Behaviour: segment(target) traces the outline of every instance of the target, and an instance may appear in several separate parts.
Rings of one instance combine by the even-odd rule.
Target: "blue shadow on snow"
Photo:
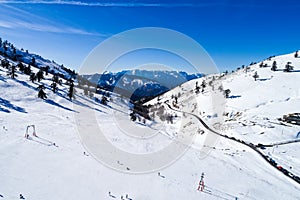
[[[4,108],[0,107],[0,111],[8,113],[9,113],[11,112],[7,109],[11,109],[22,113],[27,113],[24,108],[16,106],[17,105],[14,105],[7,100],[0,97],[0,106],[3,106],[7,108]]]

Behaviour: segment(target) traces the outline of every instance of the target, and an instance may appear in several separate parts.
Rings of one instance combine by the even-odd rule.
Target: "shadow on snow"
[[[0,107],[0,111],[8,113],[10,113],[10,110],[7,109],[11,109],[22,113],[27,113],[24,108],[14,105],[7,100],[0,97]],[[2,108],[1,106],[3,106],[7,108]]]

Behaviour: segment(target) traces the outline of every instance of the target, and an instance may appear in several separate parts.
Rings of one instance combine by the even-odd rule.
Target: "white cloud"
[[[14,25],[8,22],[4,21],[1,21],[0,19],[0,27],[7,28],[13,28],[14,26]]]
[[[119,3],[121,2],[101,2],[81,1],[76,1],[56,0],[51,1],[41,0],[30,0],[26,1],[16,0],[0,0],[0,3],[13,4],[53,4],[72,5],[85,6],[106,7],[200,7],[219,4],[220,3],[145,3],[129,2],[131,1]]]
[[[77,34],[82,35],[92,35],[106,37],[106,35],[98,33],[90,32],[89,32],[83,29],[76,28],[56,22],[51,21],[47,19],[15,7],[7,5],[2,5],[0,4],[0,28],[16,29],[18,28],[31,30],[36,31],[55,33]],[[0,0],[0,2],[4,1]]]

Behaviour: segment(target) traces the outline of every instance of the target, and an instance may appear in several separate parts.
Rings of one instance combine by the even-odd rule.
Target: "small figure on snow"
[[[21,193],[20,195],[20,199],[25,199],[23,195]]]
[[[158,172],[158,176],[162,177],[160,178],[164,178],[166,177],[160,174],[162,173]]]
[[[109,197],[116,198],[114,195],[113,196],[109,190],[109,194],[108,192],[109,196]]]

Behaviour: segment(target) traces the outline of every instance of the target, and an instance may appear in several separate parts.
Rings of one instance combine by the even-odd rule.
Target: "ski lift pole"
[[[29,137],[29,133],[28,132],[30,127],[34,128],[33,129],[33,131],[32,135],[36,137],[37,137],[35,127],[35,125],[28,125],[26,129],[25,138],[28,139]]]
[[[204,173],[202,173],[201,176],[201,178],[199,182],[198,189],[196,190],[203,192],[205,186],[204,183]]]

